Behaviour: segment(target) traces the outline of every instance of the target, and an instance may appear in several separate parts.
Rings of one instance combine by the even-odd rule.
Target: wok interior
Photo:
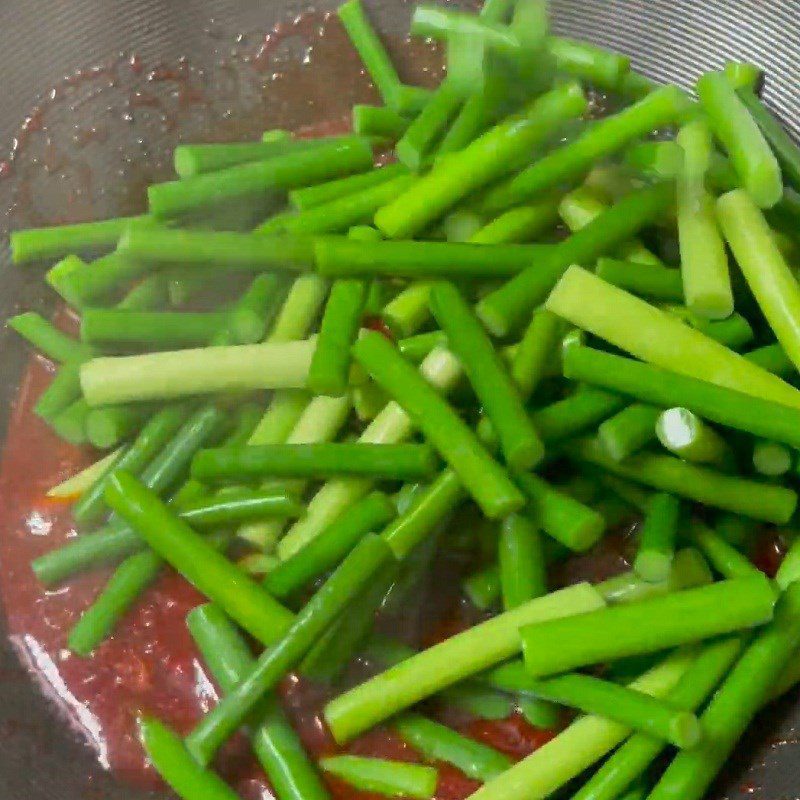
[[[257,43],[277,22],[295,17],[307,7],[296,0],[146,0],[133,3],[122,0],[71,0],[55,4],[42,0],[31,0],[0,8],[0,66],[4,87],[0,102],[0,142],[9,149],[24,119],[38,103],[47,108],[47,135],[33,136],[20,150],[10,177],[0,182],[3,207],[18,206],[6,219],[9,226],[64,220],[64,210],[76,202],[88,203],[93,219],[134,211],[145,181],[169,174],[166,158],[182,130],[187,139],[213,136],[251,138],[262,121],[247,123],[248,104],[259,87],[237,85],[224,63],[238,47],[257,50]],[[766,70],[765,98],[795,136],[800,138],[800,24],[793,0],[722,0],[699,3],[688,0],[552,0],[555,28],[561,34],[595,42],[630,55],[636,68],[654,78],[690,87],[696,75],[731,58],[752,61]],[[12,800],[76,800],[91,797],[132,800],[142,795],[99,772],[94,755],[54,719],[47,702],[29,679],[11,647],[0,651],[0,796]],[[133,122],[115,116],[130,108],[131,82],[142,82],[135,69],[115,86],[112,73],[89,76],[83,90],[61,80],[78,69],[138,57],[145,70],[164,65],[180,68],[180,55],[199,72],[211,98],[207,109],[176,126],[154,114],[132,114]],[[793,739],[796,694],[773,710],[743,749],[745,757],[729,771],[727,798],[750,797],[752,787],[763,788],[763,797],[793,796],[798,783],[791,746],[775,748],[766,743],[754,754],[755,743]],[[19,310],[48,307],[38,272],[11,268],[4,250],[0,310],[4,318]],[[27,352],[4,331],[2,397],[3,430]],[[382,30],[399,38],[406,31],[410,5],[377,0],[369,5]],[[148,166],[146,173],[119,173],[120,155],[135,159],[137,150]],[[281,55],[289,61],[306,57],[301,40],[288,36]],[[27,181],[44,216],[32,219],[19,189]],[[58,180],[60,151],[74,156],[66,179]],[[68,97],[49,106],[47,92],[57,86]],[[78,141],[83,131],[99,131],[104,124],[108,131],[87,142]],[[420,74],[421,64],[405,64],[406,75]],[[318,10],[332,9],[336,4],[327,0],[314,4]],[[297,108],[274,112],[297,117]],[[229,103],[233,89],[238,93],[236,104]]]

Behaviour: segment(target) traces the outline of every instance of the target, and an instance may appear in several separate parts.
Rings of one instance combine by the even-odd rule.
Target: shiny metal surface
[[[21,121],[42,95],[78,68],[102,63],[121,51],[137,52],[148,65],[185,55],[210,73],[209,83],[224,92],[224,75],[215,73],[220,48],[230,48],[238,31],[266,32],[277,22],[306,8],[301,0],[136,0],[4,0],[0,5],[0,153],[9,148]],[[800,135],[800,1],[786,0],[553,0],[555,26],[561,33],[598,42],[631,55],[635,66],[654,78],[676,82],[688,88],[700,70],[720,66],[726,58],[749,59],[767,69],[765,97],[795,134]],[[0,653],[0,799],[5,800],[131,800],[145,796],[119,784],[96,768],[91,754],[56,720],[9,648]],[[796,694],[763,716],[758,729],[752,734],[715,797],[784,800],[800,799],[800,749],[793,731],[799,703]],[[16,309],[46,306],[39,273],[10,268],[3,250],[0,277],[0,315],[4,319]],[[22,363],[23,350],[3,333],[0,412],[3,429]],[[403,32],[411,6],[404,0],[375,0],[370,7],[385,31]],[[125,211],[138,200],[135,195],[106,193],[94,186],[94,208],[101,217]],[[150,152],[168,151],[175,142],[175,131],[152,128],[126,136],[147,138]],[[102,165],[116,143],[112,136],[107,143],[95,145],[87,157]],[[12,200],[14,179],[0,182],[0,201],[5,208]],[[102,114],[102,107],[87,105],[83,115]],[[321,0],[317,8],[333,8],[332,0]],[[56,195],[54,205],[65,201]]]

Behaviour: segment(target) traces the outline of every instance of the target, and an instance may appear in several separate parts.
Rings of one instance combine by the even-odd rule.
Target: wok
[[[321,95],[311,105],[301,101],[307,88],[299,84],[292,99],[263,108],[248,122],[248,97],[227,105],[233,80],[230,65],[245,50],[256,51],[259,40],[277,23],[306,10],[306,0],[31,0],[0,3],[0,148],[7,149],[20,134],[20,123],[36,104],[48,105],[50,87],[65,87],[64,78],[80,68],[127,62],[130,81],[147,86],[145,73],[136,78],[138,65],[194,70],[210,99],[203,111],[195,109],[183,115],[179,127],[147,110],[147,93],[137,96],[123,78],[113,87],[113,71],[73,78],[68,101],[47,111],[51,143],[30,140],[21,149],[9,177],[0,182],[1,206],[18,205],[7,225],[31,224],[27,195],[34,191],[44,221],[63,220],[66,209],[80,216],[89,210],[97,218],[133,211],[142,204],[144,181],[167,175],[165,158],[181,131],[188,137],[251,135],[265,127],[314,120]],[[690,87],[698,71],[719,66],[728,58],[748,59],[767,69],[765,98],[797,138],[800,133],[800,1],[786,0],[552,0],[555,27],[561,33],[590,40],[631,55],[635,67],[654,78]],[[135,800],[149,796],[121,784],[100,770],[92,753],[58,720],[2,635],[0,649],[0,797],[4,800]],[[793,733],[800,719],[800,704],[796,692],[764,714],[716,789],[715,798],[800,799],[800,746]],[[0,313],[4,319],[19,309],[48,307],[39,271],[11,268],[4,247],[0,275]],[[5,332],[2,341],[0,412],[4,429],[27,352]],[[384,33],[398,37],[406,32],[410,5],[400,0],[372,0],[369,9]],[[284,65],[301,62],[307,54],[292,36],[279,45],[279,61]],[[335,96],[343,110],[352,102],[350,87],[337,85],[329,79],[324,91]],[[46,148],[79,154],[67,165],[47,162],[59,157]],[[146,163],[144,174],[119,166],[127,160]],[[424,64],[406,65],[406,75],[424,73]],[[318,0],[317,9],[333,9],[335,0]],[[125,116],[137,99],[144,111]],[[60,171],[69,173],[65,180],[52,179]],[[47,184],[30,189],[40,177]],[[182,68],[178,57],[189,57]]]

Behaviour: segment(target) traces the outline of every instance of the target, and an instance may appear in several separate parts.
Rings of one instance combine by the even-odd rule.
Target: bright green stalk
[[[315,768],[306,754],[299,738],[282,709],[278,698],[272,695],[262,703],[248,730],[254,752],[265,771],[279,800],[328,800],[328,794]],[[225,693],[230,692],[252,669],[254,660],[248,644],[234,625],[216,605],[208,604],[193,609],[187,616],[187,625],[215,679]]]
[[[497,336],[506,336],[523,322],[527,313],[545,298],[570,265],[582,263],[593,263],[595,259],[628,240],[643,227],[660,218],[673,199],[674,192],[671,184],[659,184],[632,192],[573,235],[556,246],[530,267],[482,299],[478,305],[479,316],[490,331]]]
[[[675,542],[677,537],[680,514],[680,503],[676,498],[664,493],[658,493],[651,498],[646,516],[641,530],[639,545],[634,563],[634,570],[646,580],[653,582],[664,580],[669,576],[674,555]]]
[[[570,619],[551,620],[524,627],[520,630],[527,671],[534,677],[542,677],[635,655],[642,655],[765,624],[772,619],[775,593],[770,581],[763,575],[727,580],[709,585],[635,603],[601,609]]]
[[[518,630],[528,619],[543,619],[583,612],[602,606],[602,601],[596,591],[586,584],[577,585],[530,601],[522,606],[478,625],[406,660],[333,700],[325,707],[325,717],[336,740],[344,743],[365,730],[442,689],[494,665],[518,652],[520,644]]]
[[[796,188],[800,188],[800,152],[795,142],[789,134],[784,126],[767,108],[758,97],[752,85],[745,85],[738,89],[737,94],[759,127],[775,153],[783,169],[783,173],[788,182]],[[750,65],[745,64],[744,67],[750,67],[756,70],[760,76],[760,71]]]
[[[600,443],[594,440],[575,440],[565,448],[569,457],[581,463],[591,464],[615,475],[722,510],[729,511],[760,520],[784,524],[791,518],[797,505],[797,493],[784,487],[745,479],[721,473],[668,456],[646,453],[632,456],[621,464],[608,457]]]
[[[697,92],[714,134],[720,140],[728,154],[742,184],[758,205],[763,208],[772,208],[782,196],[783,188],[780,166],[758,126],[737,94],[733,86],[725,75],[719,72],[710,72],[703,75],[697,83]]]
[[[629,58],[586,43],[558,37],[551,37],[548,42],[549,51],[556,57],[556,66],[559,71],[589,82],[603,89],[614,91],[619,90],[623,79],[629,72],[630,62]]]
[[[541,234],[550,229],[557,219],[557,201],[549,198],[545,198],[537,202],[511,209],[494,218],[473,234],[469,241],[474,243],[487,244],[509,243],[533,241]]]
[[[600,258],[596,271],[597,276],[610,283],[639,296],[673,303],[682,301],[684,296],[681,274],[677,269],[656,265],[636,263],[606,258]]]
[[[775,244],[771,231],[762,213],[747,193],[742,190],[736,190],[721,197],[716,205],[722,230],[745,277],[761,309],[785,352],[796,366],[800,365],[800,287],[795,276]]]
[[[473,432],[454,412],[447,402],[438,394],[383,336],[368,331],[353,347],[353,355],[379,385],[398,401],[428,440],[447,461],[487,516],[497,519],[523,506],[522,496],[505,471],[482,446]]]
[[[369,140],[359,137],[343,137],[306,151],[293,153],[264,160],[236,165],[214,172],[176,181],[150,185],[148,189],[148,204],[154,216],[163,219],[193,213],[234,201],[263,196],[274,190],[281,191],[321,182],[370,168],[373,160],[372,148]]]
[[[572,800],[614,800],[645,771],[665,747],[664,742],[644,734],[634,734],[596,771],[574,796]],[[704,647],[666,698],[673,705],[688,711],[695,711],[714,690],[741,653],[745,637],[737,635],[721,639]]]
[[[656,438],[655,427],[661,413],[661,408],[643,403],[633,403],[605,421],[598,428],[598,438],[609,456],[616,461],[621,461],[640,450]]]
[[[622,723],[636,730],[653,736],[681,748],[689,748],[695,746],[701,738],[701,730],[696,717],[691,713],[645,694],[597,677],[580,673],[569,673],[544,680],[531,678],[521,661],[511,661],[491,671],[487,677],[491,684],[506,691],[530,694],[542,699]]]
[[[410,123],[409,119],[388,108],[368,105],[354,105],[352,111],[352,125],[354,133],[364,136],[372,136],[396,142],[406,131]]]
[[[186,741],[190,751],[202,763],[209,763],[218,750],[243,723],[264,695],[274,689],[287,672],[294,668],[322,635],[334,622],[367,582],[392,560],[391,551],[379,537],[368,534],[358,544],[303,608],[281,638],[261,655],[250,672],[195,728]]]
[[[305,386],[315,346],[314,339],[288,342],[204,348],[92,359],[81,366],[81,386],[89,406],[171,398],[236,390],[301,388]]]
[[[685,112],[687,103],[685,96],[677,87],[665,85],[632,106],[599,122],[576,140],[557,149],[514,177],[491,190],[486,196],[481,206],[484,211],[497,212],[526,201],[540,193],[560,183],[579,179],[596,161],[619,150],[632,140],[648,134],[654,129],[677,122]]]
[[[357,336],[365,304],[367,287],[363,280],[355,279],[339,279],[333,284],[321,323],[312,360],[309,369],[307,385],[316,394],[340,396],[346,391],[349,382],[351,361],[350,349]]]
[[[704,555],[714,570],[725,578],[741,578],[759,576],[759,571],[747,557],[716,533],[697,520],[692,520],[689,526],[689,539]]]
[[[498,557],[504,610],[509,611],[532,599],[547,594],[546,568],[540,535],[533,523],[522,515],[512,515],[503,520],[498,545]]]
[[[359,0],[349,0],[338,8],[338,16],[374,83],[384,102],[395,111],[402,113],[398,107],[399,95],[402,85],[389,56],[366,16]]]
[[[543,800],[607,755],[629,735],[630,727],[596,716],[590,715],[580,717],[552,740],[471,795],[469,800],[507,800],[512,797],[516,800]],[[679,651],[628,685],[628,688],[662,698],[670,692],[690,666],[694,654]]]
[[[477,395],[485,413],[492,423],[506,461],[513,468],[524,470],[534,467],[544,456],[544,447],[524,407],[522,398],[489,338],[458,289],[451,283],[437,283],[432,290],[431,299],[432,312],[447,336],[452,350],[459,359]]]
[[[712,196],[705,186],[705,177],[709,165],[712,145],[710,132],[705,121],[693,121],[678,132],[677,141],[684,153],[677,179],[677,208],[682,277],[686,304],[692,312],[711,319],[725,319],[733,312],[734,303],[726,252],[717,223]]]
[[[512,764],[507,757],[488,746],[474,741],[439,723],[415,714],[408,714],[395,720],[394,727],[403,739],[422,754],[428,761],[443,761],[454,765],[470,778],[483,781],[489,780],[500,774]]]
[[[781,443],[765,440],[759,440],[754,443],[752,460],[756,472],[767,477],[780,477],[791,470],[794,460],[794,454],[792,450]]]
[[[113,247],[122,232],[130,223],[146,219],[146,217],[123,217],[106,220],[42,228],[28,229],[11,232],[10,239],[12,257],[15,264],[20,264],[62,257],[85,250],[108,249]]]
[[[783,381],[659,309],[605,282],[579,267],[569,268],[547,300],[546,308],[581,328],[658,367],[730,388],[743,393],[800,408],[800,393]],[[592,304],[585,301],[587,297],[593,298]]]
[[[527,498],[529,513],[538,526],[550,536],[574,552],[584,552],[590,549],[601,537],[605,529],[605,523],[601,515],[564,492],[560,491],[533,473],[515,473],[515,479]]]
[[[433,767],[410,763],[350,755],[339,755],[323,758],[319,763],[323,770],[338,777],[360,792],[368,792],[394,797],[407,797],[427,800],[433,797],[437,782],[437,772]]]
[[[796,409],[761,399],[711,383],[703,379],[692,378],[592,348],[578,347],[563,355],[564,374],[569,378],[640,399],[661,407],[685,407],[703,418],[719,424],[796,447],[800,447],[800,436],[796,433],[800,423],[800,414]]]
[[[199,765],[184,744],[180,737],[156,719],[143,716],[138,723],[140,738],[150,760],[161,777],[179,796],[189,800],[237,800],[238,796],[216,773]]]
[[[47,496],[59,499],[66,499],[73,500],[83,495],[105,475],[109,473],[112,467],[125,452],[125,447],[120,447],[91,464],[87,467],[48,490]]]
[[[414,331],[419,329],[430,317],[429,299],[432,282],[426,281],[415,281],[405,288],[390,301],[384,308],[381,315],[383,320],[392,331],[399,337],[407,337]]]
[[[462,102],[462,93],[458,91],[445,79],[416,118],[408,127],[403,135],[396,143],[395,150],[398,160],[410,170],[418,172],[425,166],[431,155],[436,143],[452,118],[457,112]],[[390,202],[395,198],[389,198],[386,202]]]
[[[686,461],[703,464],[710,464],[724,470],[732,464],[733,454],[723,437],[694,413],[685,408],[673,407],[662,412],[656,424],[656,434],[659,441],[665,449]]]

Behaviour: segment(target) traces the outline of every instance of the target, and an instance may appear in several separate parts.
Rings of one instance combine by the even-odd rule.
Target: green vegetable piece
[[[497,776],[510,766],[511,762],[507,757],[492,748],[466,737],[439,723],[416,714],[409,714],[398,718],[394,723],[394,727],[403,739],[422,754],[428,761],[442,761],[452,764],[468,776],[476,780],[485,781]]]
[[[236,800],[237,794],[215,773],[199,765],[189,752],[181,738],[159,721],[148,717],[142,717],[139,722],[139,731],[141,740],[149,758],[161,777],[179,796],[189,800]]]
[[[733,454],[723,437],[687,408],[673,407],[662,412],[656,424],[656,435],[663,447],[672,453],[687,461],[695,463],[714,465],[724,470],[732,464]]]
[[[223,608],[233,619],[266,646],[280,639],[292,623],[292,615],[257,584],[248,578],[168,509],[151,490],[123,471],[115,471],[109,481],[106,491],[106,500],[112,508],[124,517],[157,553],[171,564],[203,593]]]
[[[459,359],[472,385],[485,412],[497,433],[505,460],[512,468],[524,470],[534,467],[544,457],[544,447],[523,405],[523,399],[485,332],[457,288],[450,283],[437,283],[431,291],[431,306],[433,314],[447,336],[452,350]]]
[[[350,755],[324,757],[320,762],[321,769],[343,780],[359,791],[378,793],[391,797],[428,799],[434,796],[437,780],[437,772],[433,767],[416,764]]]
[[[547,679],[531,679],[521,661],[512,661],[491,671],[487,677],[491,684],[507,691],[529,693],[543,699],[613,720],[681,748],[690,748],[695,746],[701,738],[701,730],[695,715],[643,693],[593,676],[576,673],[572,673]]]
[[[25,312],[8,319],[6,324],[30,343],[49,359],[62,363],[79,361],[91,356],[94,351],[62,332],[36,312]]]
[[[605,529],[605,522],[600,514],[567,494],[558,490],[534,474],[516,473],[515,479],[529,501],[529,512],[540,528],[553,538],[571,550],[577,552],[584,552],[590,549],[601,537]]]
[[[399,107],[402,84],[387,52],[366,16],[362,5],[359,0],[349,0],[338,7],[337,14],[349,37],[385,104],[398,113],[404,113]]]
[[[366,333],[353,347],[354,356],[376,382],[396,400],[411,417],[430,442],[450,465],[487,515],[492,519],[504,516],[523,506],[523,498],[502,467],[493,460],[466,425],[440,396],[383,336],[376,333]]]
[[[288,190],[368,169],[372,164],[372,150],[369,140],[359,137],[342,137],[308,150],[237,165],[206,174],[199,175],[181,180],[151,185],[148,189],[148,203],[152,214],[159,219],[167,219],[200,211],[226,203],[265,196],[270,191]]]
[[[661,408],[641,403],[633,403],[603,422],[598,428],[598,439],[609,456],[616,461],[622,461],[631,455],[639,451],[654,440],[656,436],[655,427],[662,412]]]
[[[725,319],[733,312],[734,304],[726,251],[717,223],[713,198],[704,183],[710,163],[712,145],[710,132],[705,121],[699,120],[685,125],[676,136],[683,153],[677,181],[677,207],[682,279],[686,304],[692,312],[710,319]]]
[[[137,401],[163,400],[177,397],[237,390],[300,388],[305,387],[315,344],[314,339],[288,342],[268,342],[259,344],[210,347],[127,356],[96,358],[83,364],[80,373],[81,387],[89,406],[96,406]]]
[[[737,88],[737,94],[771,146],[780,163],[786,181],[796,189],[800,188],[800,151],[781,123],[769,110],[757,96],[752,86],[746,85]],[[746,67],[752,65],[742,65]]]
[[[489,330],[496,336],[506,336],[519,326],[533,307],[543,301],[567,268],[574,264],[593,263],[595,259],[627,240],[642,228],[660,218],[673,199],[674,189],[670,184],[659,184],[633,192],[618,202],[563,242],[555,246],[552,251],[513,279],[483,298],[477,306],[479,316]]]
[[[641,531],[639,545],[634,563],[634,571],[649,582],[658,582],[666,579],[671,571],[680,515],[680,503],[678,499],[665,493],[657,493],[651,498]]]
[[[593,440],[577,440],[565,447],[569,456],[580,463],[592,464],[613,474],[644,485],[722,510],[729,511],[760,520],[783,524],[790,519],[797,505],[796,492],[783,487],[731,476],[672,457],[646,453],[632,456],[622,463],[615,462],[607,456],[600,444]]]
[[[112,249],[121,233],[130,223],[145,219],[145,217],[123,217],[106,220],[42,228],[27,229],[11,232],[10,239],[12,259],[15,264],[22,264],[63,257],[77,252],[107,249]]]
[[[704,379],[689,377],[591,348],[580,347],[564,355],[564,372],[571,380],[578,380],[664,407],[682,406],[710,421],[797,447],[800,443],[796,428],[800,421],[795,410],[776,403],[752,397],[748,394],[711,383]]]
[[[363,277],[367,276],[417,278],[439,277],[470,278],[508,277],[519,273],[534,260],[550,254],[554,247],[550,245],[515,244],[480,245],[471,243],[420,241],[377,241],[368,243],[347,238],[331,236],[317,239],[314,249],[315,259],[319,273],[329,277]],[[426,304],[430,287],[428,283],[411,285],[405,292],[414,291],[414,306],[424,298]],[[388,305],[384,312],[390,320],[397,315],[403,292]]]
[[[665,742],[641,733],[635,733],[613,754],[600,767],[574,796],[573,800],[614,800],[642,774],[665,747]],[[673,705],[688,711],[695,711],[715,689],[740,654],[744,644],[744,636],[737,635],[720,639],[707,645],[693,661],[677,684],[667,696],[667,700]]]
[[[555,150],[515,176],[490,191],[480,205],[484,212],[497,212],[526,201],[540,193],[563,182],[577,180],[599,160],[616,152],[633,140],[649,133],[653,130],[679,121],[686,112],[688,102],[684,94],[676,86],[666,86],[658,89],[628,108],[597,123],[577,139]]]
[[[604,603],[594,589],[587,584],[578,585],[532,600],[512,611],[504,613],[417,654],[329,702],[324,709],[325,718],[336,740],[343,744],[365,730],[444,688],[513,656],[520,648],[518,629],[527,621],[585,612]]]
[[[741,190],[736,190],[720,198],[716,206],[723,232],[744,275],[760,307],[782,347],[794,364],[800,364],[800,290],[794,275],[776,246],[769,227],[762,213],[747,193]]]
[[[763,575],[758,577],[733,579],[660,597],[651,598],[638,603],[605,608],[569,619],[553,620],[521,628],[526,668],[533,677],[541,677],[634,655],[646,654],[732,632],[762,625],[772,619],[775,594],[768,579]]]
[[[579,267],[571,267],[550,295],[546,304],[548,309],[584,330],[592,333],[656,367],[721,386],[758,398],[796,407],[800,404],[800,393],[780,379],[659,309],[605,282]],[[594,298],[591,304],[585,302],[586,297]]]
[[[276,794],[282,800],[326,800],[329,796],[314,766],[306,755],[301,742],[275,696],[271,695],[263,701],[248,730],[254,752],[265,771]],[[233,691],[253,668],[254,660],[248,644],[236,628],[217,606],[207,604],[193,609],[187,616],[187,625],[215,679],[226,693]]]
[[[367,285],[365,281],[357,279],[338,279],[333,284],[320,326],[320,330],[308,375],[308,387],[316,394],[339,396],[344,394],[348,386],[351,362],[350,349],[358,334],[367,294]]]
[[[604,758],[630,735],[630,728],[620,723],[593,715],[581,716],[549,742],[474,793],[473,800],[505,800],[510,797],[520,800],[537,800],[549,796]],[[673,689],[692,663],[692,654],[680,651],[628,684],[628,688],[662,698]]]
[[[509,611],[520,606],[529,600],[547,594],[546,567],[539,533],[531,521],[520,515],[511,515],[503,521],[498,544],[498,557],[501,589],[504,609]]]
[[[668,302],[680,302],[683,298],[683,284],[680,270],[656,265],[640,264],[601,257],[598,261],[596,272],[598,277],[618,287],[641,297]]]
[[[770,208],[778,202],[783,192],[783,186],[780,167],[761,131],[726,76],[719,72],[708,72],[698,80],[696,87],[699,98],[716,138],[722,143],[743,186],[761,208]]]
[[[398,141],[406,131],[411,122],[408,118],[401,115],[389,108],[366,105],[354,105],[352,111],[352,125],[354,133],[362,136],[366,136],[389,139],[391,141]]]
[[[317,444],[295,444],[250,445],[212,449],[199,452],[192,463],[192,475],[203,482],[230,480],[247,482],[274,477],[310,477],[325,478],[340,475],[356,475],[399,480],[417,480],[433,476],[438,466],[438,461],[430,446],[415,444],[323,443]]]
[[[190,178],[200,174],[217,171],[248,162],[262,161],[268,159],[311,150],[328,145],[331,140],[326,138],[304,139],[293,139],[290,134],[282,131],[283,135],[269,141],[204,144],[181,144],[175,147],[173,154],[175,171],[180,178]]]
[[[418,172],[426,165],[439,139],[450,121],[460,108],[462,101],[462,92],[453,87],[447,78],[436,91],[417,117],[408,127],[403,135],[397,142],[395,149],[398,160],[411,171]],[[395,196],[387,198],[386,203],[391,202]]]
[[[283,561],[267,575],[264,585],[271,594],[280,599],[287,597],[339,563],[365,534],[376,531],[395,517],[395,510],[389,499],[383,493],[373,492],[347,510],[319,536],[310,542],[291,557]]]

